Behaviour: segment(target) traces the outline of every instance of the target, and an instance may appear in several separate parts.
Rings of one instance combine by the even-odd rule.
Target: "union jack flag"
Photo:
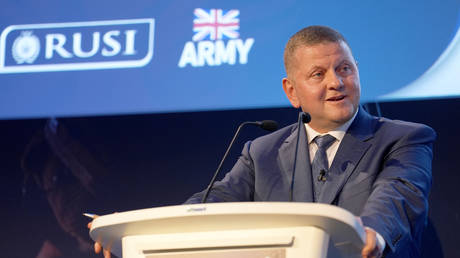
[[[234,39],[239,37],[239,10],[235,10],[235,9],[225,12],[221,9],[214,9],[206,10],[199,8],[194,10],[195,19],[193,21],[193,30],[195,33],[192,39],[194,41],[200,41],[204,39],[216,40],[229,38],[230,39]]]

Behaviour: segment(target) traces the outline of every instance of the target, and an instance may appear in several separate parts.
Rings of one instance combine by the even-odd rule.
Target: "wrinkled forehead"
[[[286,61],[286,72],[288,73],[299,65],[303,66],[308,65],[318,65],[324,63],[326,64],[331,62],[338,63],[345,61],[353,63],[355,62],[354,58],[352,54],[351,50],[346,42],[341,41],[339,42],[326,42],[318,43],[313,45],[309,45],[305,44],[297,46],[290,57]]]

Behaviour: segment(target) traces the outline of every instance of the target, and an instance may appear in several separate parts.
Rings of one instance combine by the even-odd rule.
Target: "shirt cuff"
[[[376,242],[379,247],[379,248],[383,253],[383,251],[385,248],[386,247],[386,243],[383,237],[378,232],[374,230],[376,233],[376,240],[377,240]],[[364,228],[368,228],[372,229],[370,227],[366,227]]]

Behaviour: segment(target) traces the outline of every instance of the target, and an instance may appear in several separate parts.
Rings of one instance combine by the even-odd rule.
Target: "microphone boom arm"
[[[228,155],[233,144],[237,138],[243,126],[250,124],[252,125],[256,125],[266,130],[273,131],[277,129],[277,124],[275,121],[269,120],[265,120],[263,121],[251,122],[249,121],[241,123],[238,128],[225,153],[221,161],[210,182],[210,183],[206,189],[205,193],[202,198],[201,203],[205,203],[213,186],[225,160]]]

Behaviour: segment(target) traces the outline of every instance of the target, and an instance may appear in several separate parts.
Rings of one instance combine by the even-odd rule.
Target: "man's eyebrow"
[[[336,69],[343,65],[352,65],[352,64],[349,60],[345,59],[342,60],[335,65],[335,69]]]
[[[309,67],[308,71],[311,71],[319,69],[325,69],[325,68],[319,65],[314,65],[310,67]]]
[[[341,65],[345,63],[348,64],[353,64],[353,61],[348,59],[344,59],[338,63],[340,64],[338,65]]]

